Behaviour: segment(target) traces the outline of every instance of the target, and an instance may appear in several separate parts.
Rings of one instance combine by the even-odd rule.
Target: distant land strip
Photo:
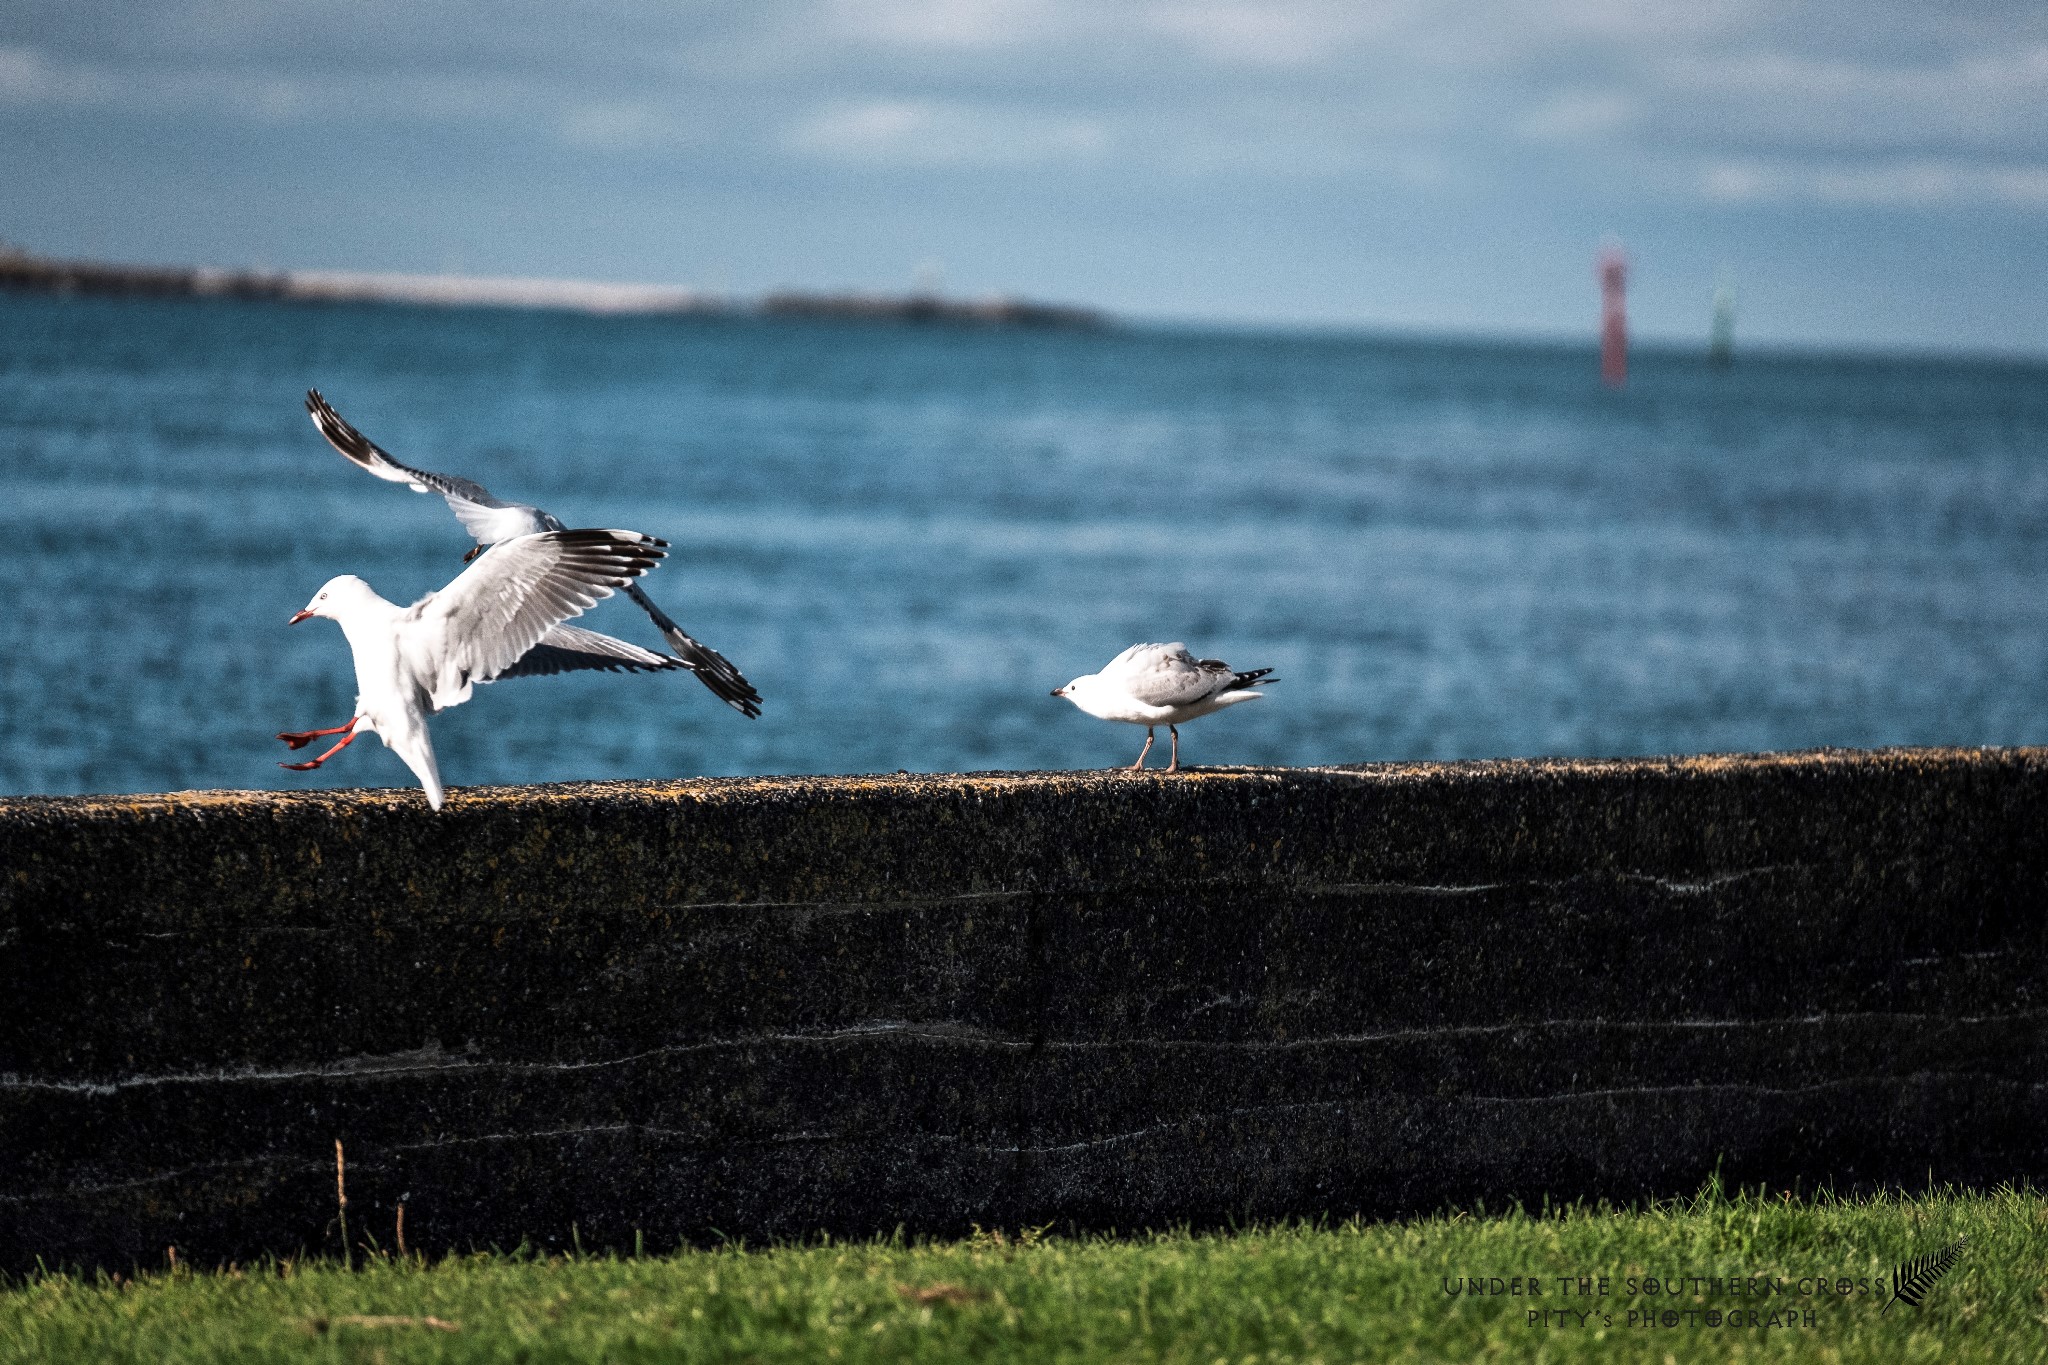
[[[752,303],[680,287],[529,278],[330,271],[273,271],[200,267],[160,267],[51,259],[0,243],[0,288],[44,293],[153,297],[208,297],[317,303],[377,302],[433,306],[539,308],[606,314],[682,314],[825,318],[1091,330],[1110,326],[1109,316],[1094,309],[997,297],[949,300],[931,292],[894,295],[854,292],[776,291]]]

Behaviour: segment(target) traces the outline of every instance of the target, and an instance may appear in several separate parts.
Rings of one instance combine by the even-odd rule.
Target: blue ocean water
[[[1906,743],[2048,743],[2048,366],[2016,362],[1749,355],[1723,373],[1693,355],[1639,353],[1626,391],[1602,390],[1590,348],[1135,329],[1093,334],[207,301],[68,300],[0,294],[0,791],[59,792],[409,784],[399,760],[368,740],[309,775],[281,771],[275,732],[344,722],[355,690],[346,643],[331,623],[284,624],[328,576],[355,571],[401,602],[453,578],[468,542],[441,503],[364,477],[324,446],[299,405],[310,386],[397,456],[547,507],[573,525],[628,526],[674,542],[648,590],[693,633],[734,659],[767,699],[761,719],[742,719],[685,675],[508,680],[433,722],[450,784],[702,774],[1102,767],[1131,760],[1142,732],[1091,720],[1047,692],[1138,640],[1186,640],[1200,653],[1278,671],[1271,697],[1185,728],[1189,762],[1290,764],[1542,754],[1602,755]],[[580,622],[658,646],[644,616],[613,600]]]

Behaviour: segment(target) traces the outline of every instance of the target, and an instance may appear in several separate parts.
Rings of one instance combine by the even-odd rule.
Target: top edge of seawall
[[[929,797],[1029,792],[1079,795],[1151,788],[1254,784],[1275,787],[1351,783],[1393,785],[1571,779],[1730,777],[1808,769],[1816,774],[1856,769],[1891,772],[2021,768],[2048,771],[2048,746],[1964,747],[1817,748],[1808,750],[1610,758],[1521,758],[1449,761],[1401,761],[1301,767],[1225,766],[1132,772],[1125,769],[708,777],[450,788],[444,814],[468,810],[622,804],[713,804],[845,799],[866,796]],[[210,811],[244,814],[426,809],[417,787],[305,790],[194,790],[160,793],[66,795],[0,794],[0,821],[53,817],[118,818]]]

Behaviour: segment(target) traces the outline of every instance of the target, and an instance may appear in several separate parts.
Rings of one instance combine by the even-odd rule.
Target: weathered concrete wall
[[[700,781],[463,791],[435,818],[414,791],[0,800],[0,1263],[160,1261],[167,1243],[198,1262],[335,1247],[332,1142],[347,1143],[353,1228],[388,1241],[401,1199],[413,1247],[564,1241],[576,1224],[586,1245],[783,1235],[1071,1221],[1092,1226],[1425,1209],[1458,1199],[1690,1192],[1709,1171],[1776,1186],[2048,1177],[2048,751],[2010,749],[1198,772]]]

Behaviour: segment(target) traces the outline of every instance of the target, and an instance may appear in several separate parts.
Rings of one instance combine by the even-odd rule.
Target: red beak
[[[288,621],[287,625],[295,625],[303,620],[311,618],[314,614],[310,609],[302,609],[294,614]]]

